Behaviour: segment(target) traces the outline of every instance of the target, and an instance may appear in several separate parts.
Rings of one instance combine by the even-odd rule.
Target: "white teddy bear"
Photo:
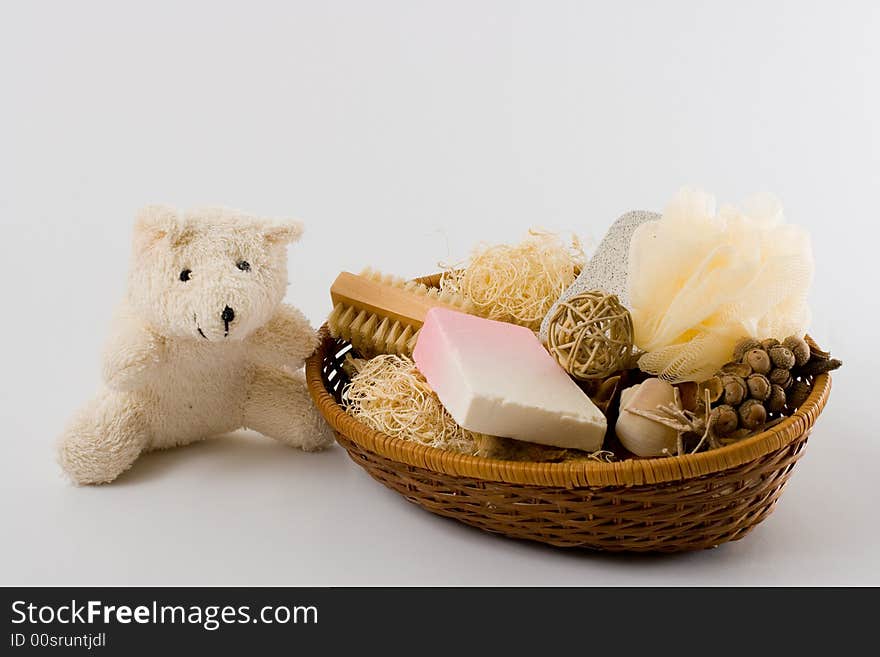
[[[126,471],[144,451],[180,445],[246,427],[307,452],[331,445],[332,433],[312,404],[300,368],[317,346],[317,335],[299,309],[281,303],[287,286],[287,244],[297,240],[303,231],[301,223],[266,220],[219,208],[200,209],[180,216],[175,210],[159,206],[146,208],[136,220],[128,292],[114,322],[103,365],[104,390],[75,417],[60,440],[60,464],[73,481],[81,485],[109,482]]]

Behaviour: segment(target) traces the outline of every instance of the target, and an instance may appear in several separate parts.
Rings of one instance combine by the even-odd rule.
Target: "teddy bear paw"
[[[58,441],[58,461],[63,471],[75,484],[81,485],[110,483],[132,465],[146,446],[147,435],[139,407],[122,395],[109,393],[92,401],[76,415]]]
[[[301,447],[305,452],[314,452],[323,450],[332,445],[335,441],[335,434],[329,425],[319,416],[313,430],[305,439]]]
[[[128,454],[123,450],[109,449],[102,449],[89,440],[89,436],[69,433],[63,436],[58,446],[58,461],[63,471],[74,484],[81,485],[87,485],[108,483],[114,480],[132,465],[135,457]]]

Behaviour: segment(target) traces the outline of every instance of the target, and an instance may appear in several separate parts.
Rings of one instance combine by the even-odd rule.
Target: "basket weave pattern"
[[[487,531],[562,547],[590,548],[611,551],[672,552],[705,548],[741,538],[771,513],[803,450],[810,432],[830,393],[830,377],[826,374],[817,378],[811,395],[796,414],[763,433],[719,449],[687,456],[650,459],[634,459],[613,463],[585,462],[547,463],[510,462],[452,453],[380,434],[347,414],[338,402],[344,375],[341,370],[343,346],[325,334],[319,349],[307,362],[307,383],[317,406],[336,433],[339,443],[373,478],[425,509]],[[431,284],[435,277],[422,280]]]
[[[721,476],[710,476],[673,484],[583,489],[518,485],[447,475],[401,464],[368,451],[341,435],[338,440],[354,461],[363,467],[372,477],[411,501],[439,515],[453,518],[483,530],[516,538],[534,540],[560,547],[586,547],[610,551],[680,551],[707,548],[742,537],[771,512],[806,442],[804,438],[760,461],[729,470]]]

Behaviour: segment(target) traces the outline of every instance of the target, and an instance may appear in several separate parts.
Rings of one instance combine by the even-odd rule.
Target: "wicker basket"
[[[340,365],[349,346],[331,339],[324,329],[320,347],[305,366],[311,396],[352,459],[383,484],[430,511],[494,533],[564,547],[588,548],[608,551],[669,552],[703,549],[741,538],[771,513],[803,450],[809,434],[828,397],[832,384],[827,373],[817,378],[811,395],[796,413],[767,431],[722,448],[687,456],[649,459],[634,459],[611,463],[589,462],[549,463],[513,462],[457,454],[395,438],[374,431],[345,412],[339,401],[344,376]],[[437,285],[436,275],[421,281]]]

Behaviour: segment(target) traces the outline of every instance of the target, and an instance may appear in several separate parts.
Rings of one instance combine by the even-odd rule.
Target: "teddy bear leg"
[[[61,467],[74,483],[79,485],[109,483],[130,467],[147,445],[149,437],[148,426],[143,406],[129,394],[107,391],[81,409],[73,419],[59,441],[58,451]]]
[[[250,378],[244,412],[244,426],[294,447],[309,451],[322,450],[334,442],[333,433],[313,404],[306,385],[303,372],[289,373],[279,369],[256,367]]]

